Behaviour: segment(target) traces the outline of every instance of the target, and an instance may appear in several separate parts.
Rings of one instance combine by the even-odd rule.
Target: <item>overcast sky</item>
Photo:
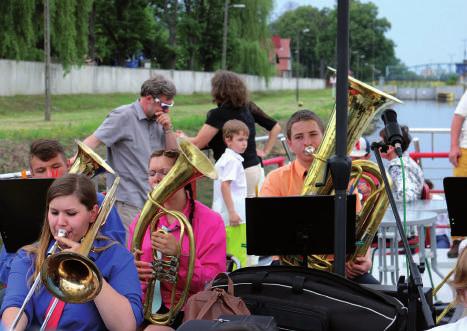
[[[385,35],[396,43],[396,56],[409,66],[419,64],[461,62],[464,56],[464,47],[467,47],[467,0],[372,0],[378,7],[379,17],[386,17],[391,23],[391,28]],[[311,5],[318,8],[333,7],[336,2],[335,0],[274,0],[275,4],[273,19],[288,9],[303,5]],[[361,2],[371,2],[365,0]]]

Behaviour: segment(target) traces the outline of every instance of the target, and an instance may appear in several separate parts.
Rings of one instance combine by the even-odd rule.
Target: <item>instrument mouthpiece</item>
[[[59,229],[58,232],[58,237],[65,237],[67,233],[68,232],[64,229]]]
[[[312,146],[307,146],[306,148],[305,146],[304,153],[304,154],[308,155],[312,155],[315,151],[315,148]]]

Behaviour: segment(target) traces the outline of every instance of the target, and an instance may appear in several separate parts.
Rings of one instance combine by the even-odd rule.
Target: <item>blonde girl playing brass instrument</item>
[[[76,253],[80,246],[80,240],[85,236],[98,214],[97,196],[93,182],[84,175],[69,174],[54,181],[48,191],[46,203],[46,217],[38,243],[26,246],[19,251],[13,262],[8,281],[8,286],[1,309],[3,325],[8,328],[13,321],[32,283],[40,269],[51,246],[57,241],[62,248]],[[132,255],[121,245],[105,237],[98,236],[89,257],[97,266],[103,277],[102,288],[94,300],[81,304],[65,304],[55,310],[47,327],[63,330],[135,330],[142,321],[141,289]],[[40,286],[34,293],[21,318],[16,330],[24,330],[33,326],[41,325],[54,298],[44,287]],[[64,229],[67,234],[63,238],[57,236],[59,229]]]
[[[455,268],[454,279],[450,283],[450,284],[456,292],[456,297],[455,299],[456,303],[460,303],[463,304],[465,310],[467,307],[467,249],[463,249],[460,254]],[[430,329],[433,331],[462,331],[467,330],[467,317],[464,316],[456,322],[443,325]]]

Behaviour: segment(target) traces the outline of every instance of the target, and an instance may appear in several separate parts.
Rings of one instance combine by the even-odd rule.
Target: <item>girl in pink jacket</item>
[[[164,204],[165,209],[182,211],[192,225],[195,244],[195,262],[193,275],[188,295],[192,295],[204,289],[205,285],[211,281],[218,273],[226,271],[226,237],[224,224],[221,216],[192,197],[191,185],[187,185],[184,189],[177,191]],[[180,227],[178,221],[170,216],[165,215],[159,219],[158,228],[162,228],[169,233],[164,234],[159,232],[150,233],[150,229],[147,230],[143,238],[141,251],[135,253],[139,255],[139,261],[135,260],[142,287],[144,300],[148,282],[152,277],[153,247],[165,255],[175,255],[180,234]],[[178,151],[157,151],[151,155],[149,163],[149,182],[152,188],[158,185],[174,164],[178,156]],[[185,281],[188,267],[189,243],[186,234],[182,240],[179,273],[179,280],[177,284],[176,297],[179,298],[185,286]],[[162,300],[161,312],[170,307],[172,284],[161,282],[160,288]],[[139,214],[131,224],[128,247],[130,246]],[[178,316],[173,324],[182,320],[182,316]]]

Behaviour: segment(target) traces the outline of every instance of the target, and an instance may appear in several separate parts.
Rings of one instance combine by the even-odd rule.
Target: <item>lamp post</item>
[[[296,60],[296,101],[299,106],[302,106],[300,105],[299,96],[299,88],[300,68],[300,33],[306,33],[310,31],[308,28],[306,28],[304,29],[299,31],[297,35],[297,44],[296,55],[297,53]]]
[[[229,0],[225,0],[224,9],[224,17],[223,34],[222,55],[222,60],[221,65],[222,69],[226,69],[226,60],[227,46],[228,26],[228,13],[229,7],[238,8],[245,8],[245,4],[234,4],[230,5],[229,3],[230,1]]]
[[[356,56],[356,70],[354,74],[354,77],[358,79],[361,79],[360,66],[360,59],[365,59],[365,55],[363,54],[361,54],[357,51],[350,52]]]
[[[45,121],[51,121],[51,110],[50,79],[50,66],[51,62],[50,53],[50,11],[49,0],[44,1],[44,51],[45,73],[45,112],[44,117]]]

